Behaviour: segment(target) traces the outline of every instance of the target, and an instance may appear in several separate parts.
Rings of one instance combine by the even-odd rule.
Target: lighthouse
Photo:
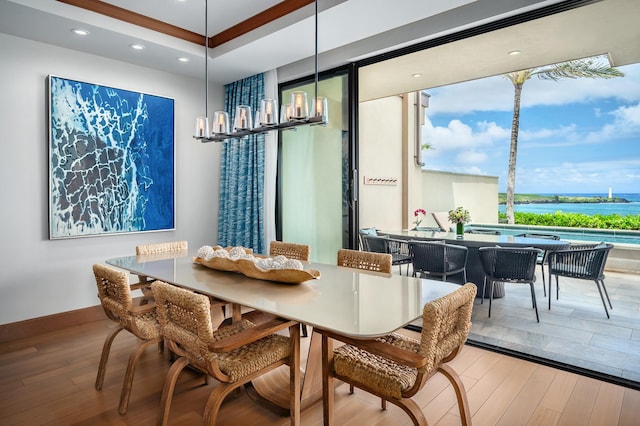
[[[608,198],[611,199],[612,199],[612,189],[610,185],[608,192]]]

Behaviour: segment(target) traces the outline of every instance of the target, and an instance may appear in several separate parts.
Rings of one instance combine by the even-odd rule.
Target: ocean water
[[[629,215],[640,215],[640,193],[613,193],[612,196],[627,199],[631,203],[558,203],[536,204],[517,204],[514,206],[515,212],[535,213],[539,214],[552,213],[559,211],[566,213],[579,213],[589,215],[599,214],[604,215],[618,214],[622,216]],[[608,197],[606,193],[555,194],[543,194],[537,195],[557,195],[568,196],[591,197]],[[506,209],[505,205],[498,205],[499,213],[505,213]]]

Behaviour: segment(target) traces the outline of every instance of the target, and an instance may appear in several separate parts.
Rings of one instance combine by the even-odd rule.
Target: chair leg
[[[322,349],[322,375],[323,411],[323,422],[324,426],[328,426],[333,425],[334,397],[334,382],[333,373],[330,366],[333,364],[333,341],[325,335],[323,334],[321,339]]]
[[[170,407],[177,380],[180,373],[188,364],[188,360],[184,357],[180,357],[172,364],[166,375],[161,397],[157,421],[157,426],[166,426],[168,422]]]
[[[239,386],[243,384],[242,382],[237,382],[233,383],[218,383],[208,398],[203,418],[202,425],[215,426],[219,410],[225,398]]]
[[[546,289],[545,274],[544,267],[544,263],[541,263],[540,265],[541,269],[543,284],[543,290],[545,298],[547,296]]]
[[[494,281],[492,280],[490,280],[490,285],[489,304],[489,309],[488,316],[490,319],[491,313],[492,301],[493,297],[494,285]]]
[[[444,364],[439,367],[439,371],[449,380],[456,394],[460,414],[461,422],[463,426],[471,424],[471,415],[467,395],[462,381],[459,376],[449,365]]]
[[[596,285],[598,289],[607,317],[607,318],[611,318],[610,317],[606,304],[604,297],[603,292],[600,285],[600,281],[599,280],[595,280]],[[607,294],[607,298],[608,300],[608,296]],[[603,281],[602,284],[604,285]]]
[[[117,334],[124,329],[121,325],[116,325],[110,332],[105,339],[101,356],[97,375],[96,380],[94,385],[96,390],[101,390],[103,385],[106,366],[110,352],[111,345]]]
[[[609,306],[612,310],[613,308],[605,285],[604,280],[599,281],[601,282],[602,288],[609,304]]]
[[[532,299],[532,303],[534,310],[535,308],[537,322],[539,323],[539,316],[537,307],[537,303],[535,294],[534,283],[532,282],[531,281],[530,286]]]
[[[423,426],[427,426],[428,424],[423,412],[420,406],[416,402],[408,398],[404,398],[400,400],[396,400],[396,404],[409,416],[411,420],[414,425]]]
[[[121,393],[119,408],[119,413],[123,415],[127,412],[136,365],[138,360],[147,347],[160,342],[162,338],[144,341],[137,345],[136,350],[130,355]]]
[[[484,297],[486,285],[486,276],[485,278],[484,276],[483,281],[481,296],[481,303],[482,305],[484,301]]]

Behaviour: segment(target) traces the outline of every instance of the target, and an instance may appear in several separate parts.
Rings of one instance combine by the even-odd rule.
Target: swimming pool
[[[494,224],[489,224],[473,223],[465,226],[465,230],[474,229],[496,230],[505,235],[515,235],[523,233],[540,233],[558,235],[562,240],[575,241],[604,242],[608,242],[616,244],[631,244],[640,245],[640,231],[599,229],[581,228],[553,227],[518,225]]]

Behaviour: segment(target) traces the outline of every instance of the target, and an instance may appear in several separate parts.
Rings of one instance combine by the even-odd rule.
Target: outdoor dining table
[[[183,254],[176,256],[127,256],[108,259],[105,263],[134,273],[159,280],[234,304],[243,306],[354,338],[368,339],[382,336],[406,326],[420,317],[425,304],[452,292],[459,288],[457,284],[400,275],[373,273],[321,263],[304,263],[304,268],[319,271],[319,278],[296,284],[289,284],[250,278],[238,273],[213,270],[195,263],[192,257]],[[310,350],[302,383],[301,409],[322,398],[321,336],[314,332],[311,337]],[[252,391],[279,407],[288,409],[288,369],[275,369],[272,380],[259,379],[252,382]]]
[[[478,286],[477,298],[482,296],[482,288],[484,276],[478,248],[495,246],[508,247],[531,247],[550,251],[566,249],[571,243],[565,241],[542,238],[522,237],[510,235],[498,235],[466,233],[460,236],[453,232],[445,232],[429,230],[402,230],[400,231],[377,231],[381,234],[388,235],[392,238],[422,241],[443,241],[449,244],[454,244],[468,247],[468,254],[466,270],[468,282],[472,282]],[[495,283],[493,298],[503,297],[505,292],[503,283]],[[489,298],[489,290],[487,285],[484,297]]]

